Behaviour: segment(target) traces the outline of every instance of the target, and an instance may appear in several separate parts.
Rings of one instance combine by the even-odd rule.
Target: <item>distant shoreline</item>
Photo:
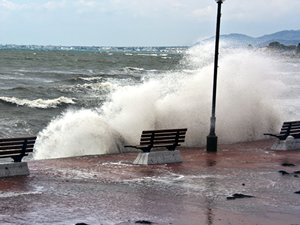
[[[69,51],[92,51],[101,52],[114,51],[118,52],[129,51],[136,51],[151,52],[159,50],[163,50],[182,49],[186,49],[190,47],[188,46],[130,46],[126,47],[125,45],[124,47],[118,46],[74,46],[52,45],[29,45],[7,44],[0,44],[0,50],[44,50],[48,51],[48,50]]]

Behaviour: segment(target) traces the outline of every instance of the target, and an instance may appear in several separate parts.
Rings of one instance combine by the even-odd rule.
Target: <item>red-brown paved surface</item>
[[[60,224],[69,225],[83,222],[91,225],[102,224],[106,225],[113,224],[123,225],[134,224],[147,224],[198,225],[292,225],[300,224],[300,194],[293,193],[300,190],[300,161],[300,151],[273,151],[269,149],[273,141],[262,141],[220,146],[220,151],[216,154],[207,154],[205,150],[200,148],[180,149],[184,162],[178,164],[143,166],[131,164],[138,153],[129,153],[113,155],[91,156],[61,159],[33,161],[28,162],[31,174],[27,176],[0,179],[0,224],[48,224]],[[246,194],[256,197],[231,200],[226,199],[236,193]],[[294,166],[281,166],[282,162],[296,165]],[[289,175],[281,175],[280,170],[287,171]]]

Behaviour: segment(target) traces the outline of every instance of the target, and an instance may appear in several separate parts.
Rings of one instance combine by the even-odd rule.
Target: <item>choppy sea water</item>
[[[74,109],[99,107],[106,100],[109,93],[119,86],[130,85],[134,85],[142,82],[145,78],[159,74],[163,71],[174,69],[181,57],[182,49],[178,48],[141,49],[137,48],[109,48],[105,49],[83,48],[78,48],[57,49],[37,47],[17,47],[7,49],[3,47],[0,51],[0,103],[2,113],[1,118],[1,136],[10,136],[27,134],[35,135],[44,128],[48,124],[50,120],[59,115],[68,108]]]
[[[179,47],[141,48],[118,48],[31,46],[0,46],[0,105],[1,111],[0,124],[2,137],[38,135],[35,151],[35,158],[61,157],[90,154],[100,154],[123,151],[123,143],[137,144],[141,130],[163,128],[188,127],[186,146],[203,146],[208,133],[211,104],[213,61],[213,43],[186,48]],[[300,59],[298,55],[273,53],[263,49],[240,49],[223,46],[220,51],[217,108],[217,133],[222,143],[261,139],[263,133],[278,130],[282,120],[298,120],[300,107],[298,98],[300,91]]]

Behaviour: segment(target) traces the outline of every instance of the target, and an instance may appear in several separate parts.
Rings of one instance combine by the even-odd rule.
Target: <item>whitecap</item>
[[[124,70],[127,71],[143,71],[144,69],[145,68],[133,67],[125,67]]]
[[[101,77],[79,77],[78,79],[86,81],[91,81],[100,80],[104,79]]]
[[[79,89],[88,89],[96,91],[99,90],[110,90],[115,88],[115,85],[109,82],[104,82],[102,83],[93,83],[89,84],[91,83],[81,84],[77,84],[75,87]]]
[[[19,106],[26,106],[32,108],[39,108],[43,109],[52,108],[57,108],[59,105],[64,104],[74,104],[76,103],[74,98],[70,98],[62,96],[61,97],[54,99],[37,99],[33,100],[16,98],[17,97],[0,97],[0,100],[5,102],[15,104]]]

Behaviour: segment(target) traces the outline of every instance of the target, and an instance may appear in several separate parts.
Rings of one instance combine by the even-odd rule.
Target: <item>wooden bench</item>
[[[123,147],[132,147],[137,149],[141,149],[144,152],[150,152],[152,148],[162,147],[166,147],[169,150],[175,150],[177,146],[178,146],[185,141],[185,136],[187,129],[188,128],[183,128],[181,129],[175,129],[153,130],[147,130],[143,131],[141,135],[140,144],[135,146],[131,146],[129,145]]]
[[[36,137],[21,137],[19,138],[6,138],[0,139],[0,158],[13,158],[14,162],[21,162],[22,158],[32,152],[33,152],[33,147],[36,140]]]
[[[295,138],[300,138],[300,121],[287,121],[289,122],[284,122],[281,128],[281,129],[280,133],[276,134],[268,133],[264,133],[264,135],[267,135],[275,137],[279,139],[280,140],[284,140],[289,136],[293,136]]]

